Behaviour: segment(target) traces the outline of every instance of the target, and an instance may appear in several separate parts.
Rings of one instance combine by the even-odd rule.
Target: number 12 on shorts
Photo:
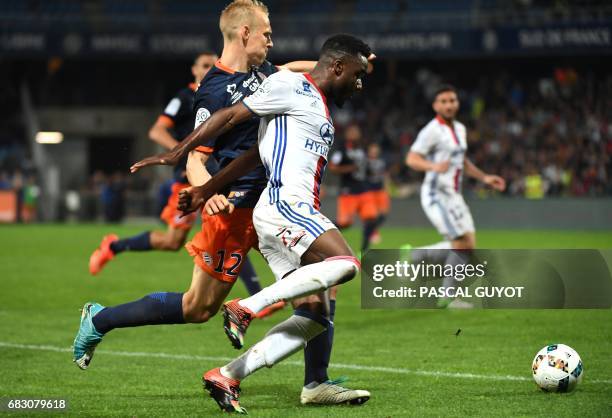
[[[232,276],[238,276],[238,268],[242,261],[242,255],[239,253],[232,253],[228,256],[234,261],[225,271],[225,274]],[[226,249],[220,249],[217,253],[219,260],[217,265],[214,271],[218,273],[223,273],[224,268],[226,260]]]

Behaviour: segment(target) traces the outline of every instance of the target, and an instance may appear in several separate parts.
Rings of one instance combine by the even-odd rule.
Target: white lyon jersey
[[[461,194],[465,156],[467,149],[466,127],[458,121],[453,121],[452,128],[441,118],[437,116],[426,125],[419,133],[410,151],[423,155],[426,159],[435,163],[450,161],[449,169],[444,173],[439,173],[427,170],[421,190],[421,202],[426,215],[442,235],[454,239],[474,230],[474,224],[470,211]]]
[[[244,99],[243,104],[258,116],[262,117],[259,134],[259,153],[268,177],[268,182],[254,210],[253,221],[258,234],[260,250],[278,279],[300,266],[300,258],[316,238],[326,231],[336,226],[319,212],[319,192],[328,154],[334,140],[334,130],[325,97],[309,74],[303,74],[286,71],[280,71],[268,77],[255,93]]]

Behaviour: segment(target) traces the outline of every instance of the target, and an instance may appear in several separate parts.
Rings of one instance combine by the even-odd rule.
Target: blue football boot
[[[96,330],[93,324],[92,319],[95,315],[105,308],[105,307],[97,303],[88,302],[84,306],[82,310],[80,325],[79,330],[74,340],[73,347],[73,360],[77,365],[80,368],[84,370],[87,369],[92,358],[96,347],[102,339],[104,335]]]

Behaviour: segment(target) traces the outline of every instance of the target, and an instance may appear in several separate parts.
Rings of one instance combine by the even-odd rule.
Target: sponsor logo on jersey
[[[302,84],[302,89],[295,89],[295,93],[301,95],[311,98],[316,98],[314,99],[320,100],[319,97],[312,92],[310,83],[306,82],[308,81],[303,81]]]
[[[320,100],[319,97],[311,92],[307,92],[299,89],[296,89],[294,90],[296,94],[304,96],[311,98],[316,98],[314,99]]]
[[[254,92],[259,88],[260,84],[259,80],[256,74],[252,74],[249,78],[242,83],[243,88],[247,88],[252,92]],[[268,90],[269,92],[269,88],[268,86]]]
[[[297,231],[293,231],[288,227],[280,227],[276,236],[280,238],[284,246],[289,249],[295,247],[306,234],[306,232],[303,228]]]
[[[329,150],[329,146],[326,146],[326,145],[314,140],[310,139],[306,139],[304,145],[304,149],[324,157],[326,158],[328,154]]]
[[[203,259],[207,265],[211,265],[213,261],[211,255],[208,253],[203,251],[202,256]]]

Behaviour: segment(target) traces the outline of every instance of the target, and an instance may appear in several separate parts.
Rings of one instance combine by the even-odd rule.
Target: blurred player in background
[[[381,152],[380,145],[376,143],[370,143],[367,148],[367,171],[368,193],[369,193],[378,213],[374,230],[369,238],[369,242],[373,244],[378,244],[381,240],[379,229],[385,221],[391,207],[389,194],[386,189],[387,165],[385,161],[381,156]]]
[[[183,247],[189,232],[198,216],[194,213],[181,217],[181,213],[177,210],[178,194],[181,190],[189,186],[186,176],[186,158],[174,167],[174,177],[172,187],[172,192],[162,212],[160,217],[169,227],[164,231],[147,231],[132,237],[121,239],[115,234],[110,234],[104,237],[99,248],[92,253],[89,263],[89,270],[92,275],[98,274],[108,261],[112,260],[114,256],[125,251],[148,251],[152,250],[171,251],[177,251]],[[194,122],[193,106],[194,102],[194,94],[200,82],[212,67],[217,59],[217,55],[213,53],[204,53],[197,56],[191,68],[194,82],[179,91],[170,101],[153,126],[149,129],[149,138],[166,149],[171,149],[176,145],[193,130]]]
[[[362,133],[358,125],[352,124],[345,129],[344,142],[339,149],[332,154],[329,165],[329,171],[340,176],[340,191],[337,202],[337,213],[336,224],[340,230],[351,226],[356,215],[360,218],[363,228],[362,241],[360,249],[362,253],[369,247],[370,237],[376,228],[378,212],[372,195],[369,191],[369,185],[367,180],[368,170],[367,156],[362,141]]]
[[[79,331],[74,341],[73,359],[82,370],[88,367],[96,347],[106,333],[117,328],[159,324],[198,323],[205,322],[217,312],[233,286],[248,251],[258,243],[252,219],[253,208],[267,183],[266,171],[260,165],[233,182],[225,191],[236,209],[230,214],[219,216],[202,215],[202,229],[187,246],[195,263],[190,290],[184,293],[159,292],[148,295],[137,301],[107,308],[97,303],[85,303]],[[220,59],[206,76],[196,94],[196,125],[202,124],[211,116],[241,101],[257,90],[264,78],[276,72],[277,68],[265,60],[268,50],[272,47],[271,30],[267,8],[259,1],[235,0],[221,13],[220,26],[224,40],[224,48]],[[203,146],[190,152],[187,167],[187,174],[192,184],[204,184],[211,177],[203,165],[212,153],[223,168],[256,143],[260,124],[258,117],[250,114],[248,120],[234,126],[229,130],[208,140]],[[337,404],[360,397],[360,392],[344,388],[329,380],[327,375],[333,334],[329,332],[316,341],[312,341],[305,349],[305,386],[302,393],[310,393],[305,403]],[[299,61],[285,65],[283,69],[301,72],[313,69],[315,62]],[[182,142],[197,136],[201,130],[200,126]]]
[[[98,274],[106,264],[116,255],[126,251],[177,251],[183,248],[189,232],[196,221],[197,213],[183,215],[177,208],[179,192],[190,185],[187,176],[187,157],[174,167],[174,176],[170,195],[160,217],[168,226],[166,231],[147,231],[132,237],[121,239],[115,234],[105,235],[99,247],[90,255],[89,270],[92,275]],[[149,132],[149,138],[166,149],[172,149],[184,138],[193,131],[194,123],[194,94],[202,80],[214,65],[218,58],[217,54],[210,52],[206,52],[197,56],[191,68],[194,82],[179,91],[170,101]],[[243,263],[240,277],[250,294],[257,293],[261,288],[258,277],[250,260],[246,258]],[[216,171],[217,165],[215,159],[207,159],[206,164],[209,171]],[[200,168],[194,165],[192,172]],[[198,165],[197,160],[189,163]],[[267,310],[264,315],[272,312]]]
[[[421,204],[426,215],[441,235],[445,237],[445,241],[411,251],[412,263],[418,263],[423,260],[450,265],[461,265],[467,262],[470,252],[476,245],[474,224],[471,213],[461,193],[462,180],[464,174],[484,183],[496,190],[501,191],[505,189],[505,180],[498,176],[485,173],[473,164],[465,155],[467,148],[466,126],[455,119],[460,105],[456,89],[450,85],[442,85],[436,90],[432,106],[436,116],[419,133],[406,158],[406,164],[413,170],[426,172],[421,191]],[[438,307],[470,308],[473,304],[457,299],[443,298],[438,300]],[[456,280],[452,277],[445,277],[444,287],[456,287]],[[440,251],[449,249],[461,251]]]

